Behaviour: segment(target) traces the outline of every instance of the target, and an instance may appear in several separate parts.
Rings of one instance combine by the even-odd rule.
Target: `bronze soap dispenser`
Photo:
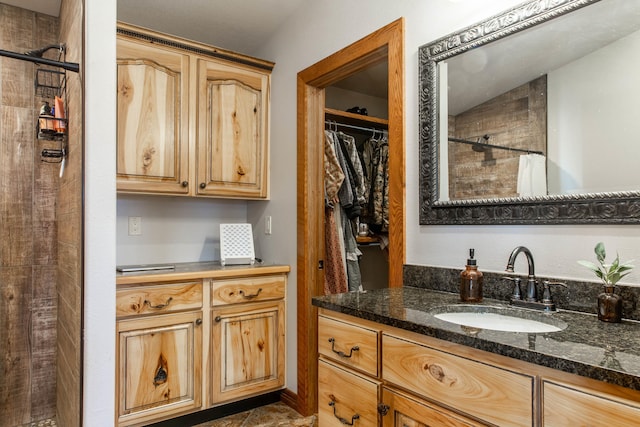
[[[464,302],[481,302],[483,297],[483,273],[478,270],[477,264],[474,258],[474,249],[470,249],[466,267],[460,274],[460,299]]]

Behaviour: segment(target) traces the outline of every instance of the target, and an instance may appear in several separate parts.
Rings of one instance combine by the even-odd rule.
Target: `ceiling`
[[[256,55],[262,45],[274,35],[290,16],[313,0],[191,0],[187,2],[171,0],[117,0],[117,19],[129,23],[249,55]],[[382,64],[351,77],[335,85],[343,88],[383,98],[387,98],[386,64]],[[2,2],[15,6],[54,16],[59,16],[61,0],[2,0]]]
[[[190,0],[188,2],[171,0],[117,0],[117,19],[122,21],[223,48],[250,55],[254,54],[298,8],[312,0]]]
[[[118,20],[223,48],[254,56],[264,43],[269,40],[284,22],[301,7],[314,0],[190,0],[186,8],[184,3],[173,0],[118,0],[117,16]],[[386,64],[380,64],[346,79],[335,85],[341,88],[387,99],[387,71]]]
[[[62,0],[2,0],[2,3],[45,14],[53,16],[59,16],[60,8]]]

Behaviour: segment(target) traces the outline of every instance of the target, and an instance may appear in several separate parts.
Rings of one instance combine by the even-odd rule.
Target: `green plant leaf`
[[[601,279],[605,285],[610,286],[615,284],[624,277],[630,273],[634,266],[630,264],[631,260],[621,264],[618,253],[612,263],[610,264],[605,263],[606,253],[604,243],[600,242],[593,248],[600,266],[588,261],[578,261],[579,264],[593,271],[597,277]]]
[[[598,242],[595,247],[594,250],[596,254],[597,258],[600,263],[603,263],[606,257],[606,253],[605,248],[603,242]]]
[[[578,263],[579,264],[595,272],[598,272],[600,268],[595,264],[589,261],[583,260],[579,260]]]

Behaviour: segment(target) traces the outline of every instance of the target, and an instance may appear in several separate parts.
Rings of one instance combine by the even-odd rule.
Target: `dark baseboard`
[[[256,408],[265,405],[281,401],[281,397],[282,391],[277,391],[249,398],[239,401],[201,411],[171,419],[148,425],[147,427],[179,427],[192,426]],[[290,406],[287,402],[283,402]]]

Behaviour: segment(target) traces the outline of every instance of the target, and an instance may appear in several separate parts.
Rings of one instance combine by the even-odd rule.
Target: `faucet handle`
[[[512,300],[521,300],[522,298],[521,290],[520,286],[521,282],[521,278],[519,277],[511,277],[505,276],[501,279],[509,280],[514,282],[514,287],[512,295]]]
[[[541,302],[545,304],[549,304],[553,302],[551,298],[551,294],[550,289],[551,286],[562,286],[566,288],[568,287],[566,283],[560,282],[556,282],[545,280],[541,283],[543,283],[543,294]]]

